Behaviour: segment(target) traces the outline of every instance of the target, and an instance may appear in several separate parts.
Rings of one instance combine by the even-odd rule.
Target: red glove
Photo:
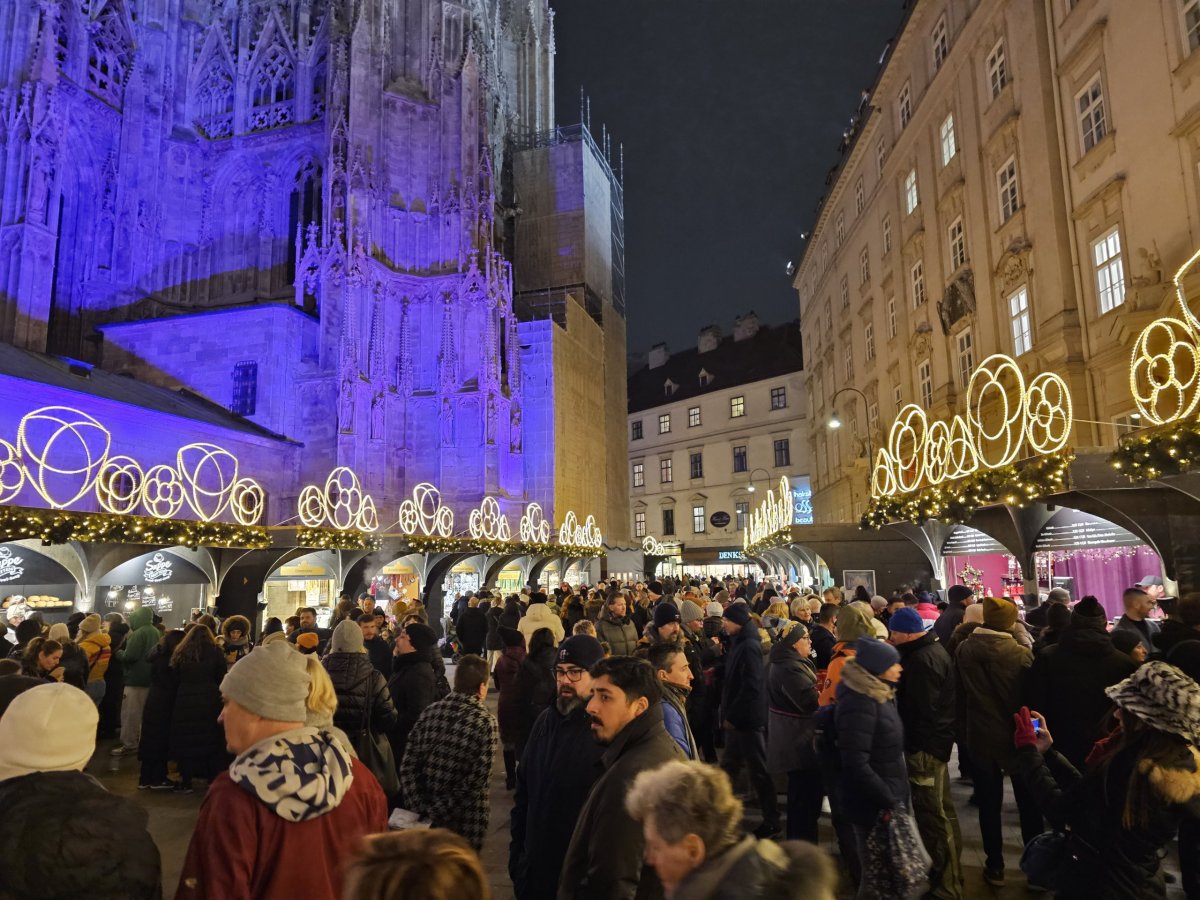
[[[1016,749],[1028,748],[1037,749],[1037,737],[1029,707],[1023,706],[1018,713],[1013,715],[1014,725],[1014,732],[1013,741]]]

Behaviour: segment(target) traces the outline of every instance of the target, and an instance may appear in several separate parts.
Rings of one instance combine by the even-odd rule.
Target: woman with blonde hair
[[[432,828],[371,835],[364,838],[358,852],[349,862],[344,881],[343,900],[491,900],[492,894],[487,878],[477,855],[463,838],[446,829]]]

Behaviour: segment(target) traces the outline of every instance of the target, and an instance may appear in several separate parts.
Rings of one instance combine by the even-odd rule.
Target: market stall
[[[421,583],[420,573],[415,566],[398,559],[387,564],[376,573],[372,579],[370,589],[378,605],[388,610],[392,604],[402,599],[409,602],[420,599]]]
[[[283,620],[295,614],[300,607],[311,607],[316,611],[318,625],[326,628],[331,621],[339,592],[337,574],[328,552],[314,552],[290,561],[274,570],[265,580],[263,594],[264,607],[260,627],[270,617],[277,617]]]
[[[447,574],[443,584],[443,589],[446,596],[451,597],[462,593],[478,591],[481,585],[481,574],[473,559],[455,564]]]
[[[207,611],[212,583],[208,575],[191,562],[172,552],[164,550],[150,552],[118,566],[97,581],[94,610],[101,614],[119,612],[127,616],[139,607],[148,607],[158,614],[168,629],[182,627],[190,621],[195,610]]]
[[[27,615],[38,611],[46,623],[65,621],[75,611],[79,588],[75,579],[63,565],[23,543],[2,543],[0,547],[0,603],[5,611],[17,605],[23,605]]]

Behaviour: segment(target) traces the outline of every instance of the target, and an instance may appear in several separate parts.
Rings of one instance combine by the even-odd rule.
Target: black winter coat
[[[363,641],[369,659],[377,671],[386,679],[391,675],[393,657],[392,644],[378,635],[372,639]]]
[[[178,687],[177,671],[170,665],[170,655],[161,644],[152,650],[148,659],[151,669],[150,682],[143,713],[138,759],[149,762],[164,762],[169,759],[171,725]]]
[[[579,815],[563,862],[558,894],[559,900],[626,900],[663,897],[662,886],[653,868],[644,863],[644,840],[642,828],[630,818],[625,806],[628,789],[637,774],[683,758],[682,750],[664,728],[661,704],[653,704],[618,734],[602,755],[603,773],[593,787]]]
[[[500,606],[494,605],[486,611],[487,629],[487,634],[485,642],[485,651],[499,651],[505,648],[499,634],[500,622],[503,611]]]
[[[811,636],[814,652],[816,657],[815,664],[818,671],[822,671],[828,669],[837,640],[832,631],[824,626],[818,624],[811,627]]]
[[[724,664],[721,706],[721,717],[740,730],[752,730],[765,727],[767,723],[767,697],[766,678],[763,649],[758,628],[751,621],[738,633],[730,638]]]
[[[816,760],[812,745],[814,723],[812,717],[818,706],[818,691],[816,685],[816,671],[811,661],[802,657],[792,647],[776,644],[771,647],[767,669],[767,682],[769,706],[769,725],[767,735],[767,765],[770,772],[779,773],[816,768]]]
[[[337,704],[333,724],[344,732],[355,746],[363,736],[367,721],[367,712],[369,707],[371,731],[376,734],[387,733],[397,722],[397,713],[385,679],[372,664],[367,653],[335,652],[322,661],[337,694]]]
[[[1136,664],[1113,646],[1107,633],[1099,629],[1079,628],[1073,624],[1064,631],[1057,644],[1048,647],[1034,659],[1026,684],[1026,699],[1030,708],[1042,712],[1053,730],[1055,749],[1080,770],[1094,743],[1102,736],[1105,718],[1113,706],[1104,689],[1124,679],[1135,670]]]
[[[546,707],[554,702],[556,691],[554,668],[557,652],[556,647],[546,647],[532,656],[527,655],[520,665],[514,685],[517,719],[516,743],[520,753],[536,721]]]
[[[71,640],[62,644],[63,650],[60,664],[64,669],[63,682],[84,690],[87,681],[88,671],[88,662],[86,652]]]
[[[177,686],[175,702],[172,712],[169,745],[169,757],[182,765],[189,765],[193,774],[203,778],[215,776],[228,762],[223,726],[217,719],[223,709],[219,687],[228,670],[224,655],[218,647],[212,646],[199,661],[178,663],[175,667]]]
[[[397,761],[402,760],[408,736],[420,715],[436,699],[435,672],[428,655],[420,652],[415,652],[395,656],[393,663],[393,674],[387,686],[396,714],[396,721],[389,731],[388,736]]]
[[[1066,758],[1052,748],[1044,757],[1034,748],[1020,749],[1015,756],[1015,770],[1035,797],[1043,814],[1055,829],[1070,828],[1095,849],[1096,854],[1083,865],[1067,889],[1056,896],[1068,900],[1154,900],[1167,896],[1159,861],[1185,814],[1200,815],[1200,750],[1181,746],[1177,759],[1152,766],[1148,779],[1151,796],[1146,800],[1148,822],[1128,831],[1122,822],[1130,777],[1138,765],[1150,765],[1149,760],[1138,760],[1136,749],[1119,752],[1107,766],[1100,766],[1081,776]]]
[[[935,621],[932,630],[943,644],[947,642],[956,627],[963,622],[966,609],[962,603],[951,602]]]
[[[1170,619],[1162,622],[1159,632],[1153,635],[1152,640],[1155,649],[1154,658],[1164,660],[1174,646],[1182,641],[1191,640],[1200,640],[1200,632],[1186,625],[1180,620]]]
[[[488,634],[488,624],[486,612],[475,607],[470,607],[465,609],[459,614],[456,625],[456,632],[459,640],[461,653],[468,654],[483,655],[485,642]]]
[[[509,874],[518,900],[555,900],[561,869],[576,822],[593,785],[602,773],[601,760],[605,747],[596,741],[590,726],[591,720],[582,705],[564,717],[553,704],[535,721],[517,770],[515,795],[510,822]]]
[[[504,609],[500,615],[499,622],[500,626],[516,629],[518,626],[523,615],[522,604],[518,601],[511,604],[506,603]]]
[[[897,690],[896,703],[904,729],[904,748],[907,753],[928,753],[942,762],[949,762],[956,731],[956,685],[951,657],[933,634],[927,633],[919,639],[898,645],[903,671]]]
[[[840,781],[844,816],[851,824],[867,826],[873,824],[881,811],[894,809],[900,804],[909,805],[909,786],[905,759],[903,726],[889,686],[868,673],[853,659],[846,662],[838,688],[835,714],[836,740],[841,762]]]
[[[119,898],[137,900],[162,897],[160,853],[147,829],[148,813],[128,799],[108,793],[95,779],[79,771],[34,773],[0,782],[0,859],[4,859],[2,896],[56,900],[76,900],[80,898]]]

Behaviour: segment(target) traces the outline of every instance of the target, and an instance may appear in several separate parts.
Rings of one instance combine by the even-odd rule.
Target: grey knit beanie
[[[249,711],[266,719],[283,722],[305,722],[307,715],[306,702],[310,685],[310,677],[307,671],[307,658],[285,642],[273,642],[259,647],[234,664],[220,685],[221,694]]]
[[[339,623],[333,631],[331,642],[331,652],[365,653],[365,646],[361,629],[357,622],[346,619]]]

